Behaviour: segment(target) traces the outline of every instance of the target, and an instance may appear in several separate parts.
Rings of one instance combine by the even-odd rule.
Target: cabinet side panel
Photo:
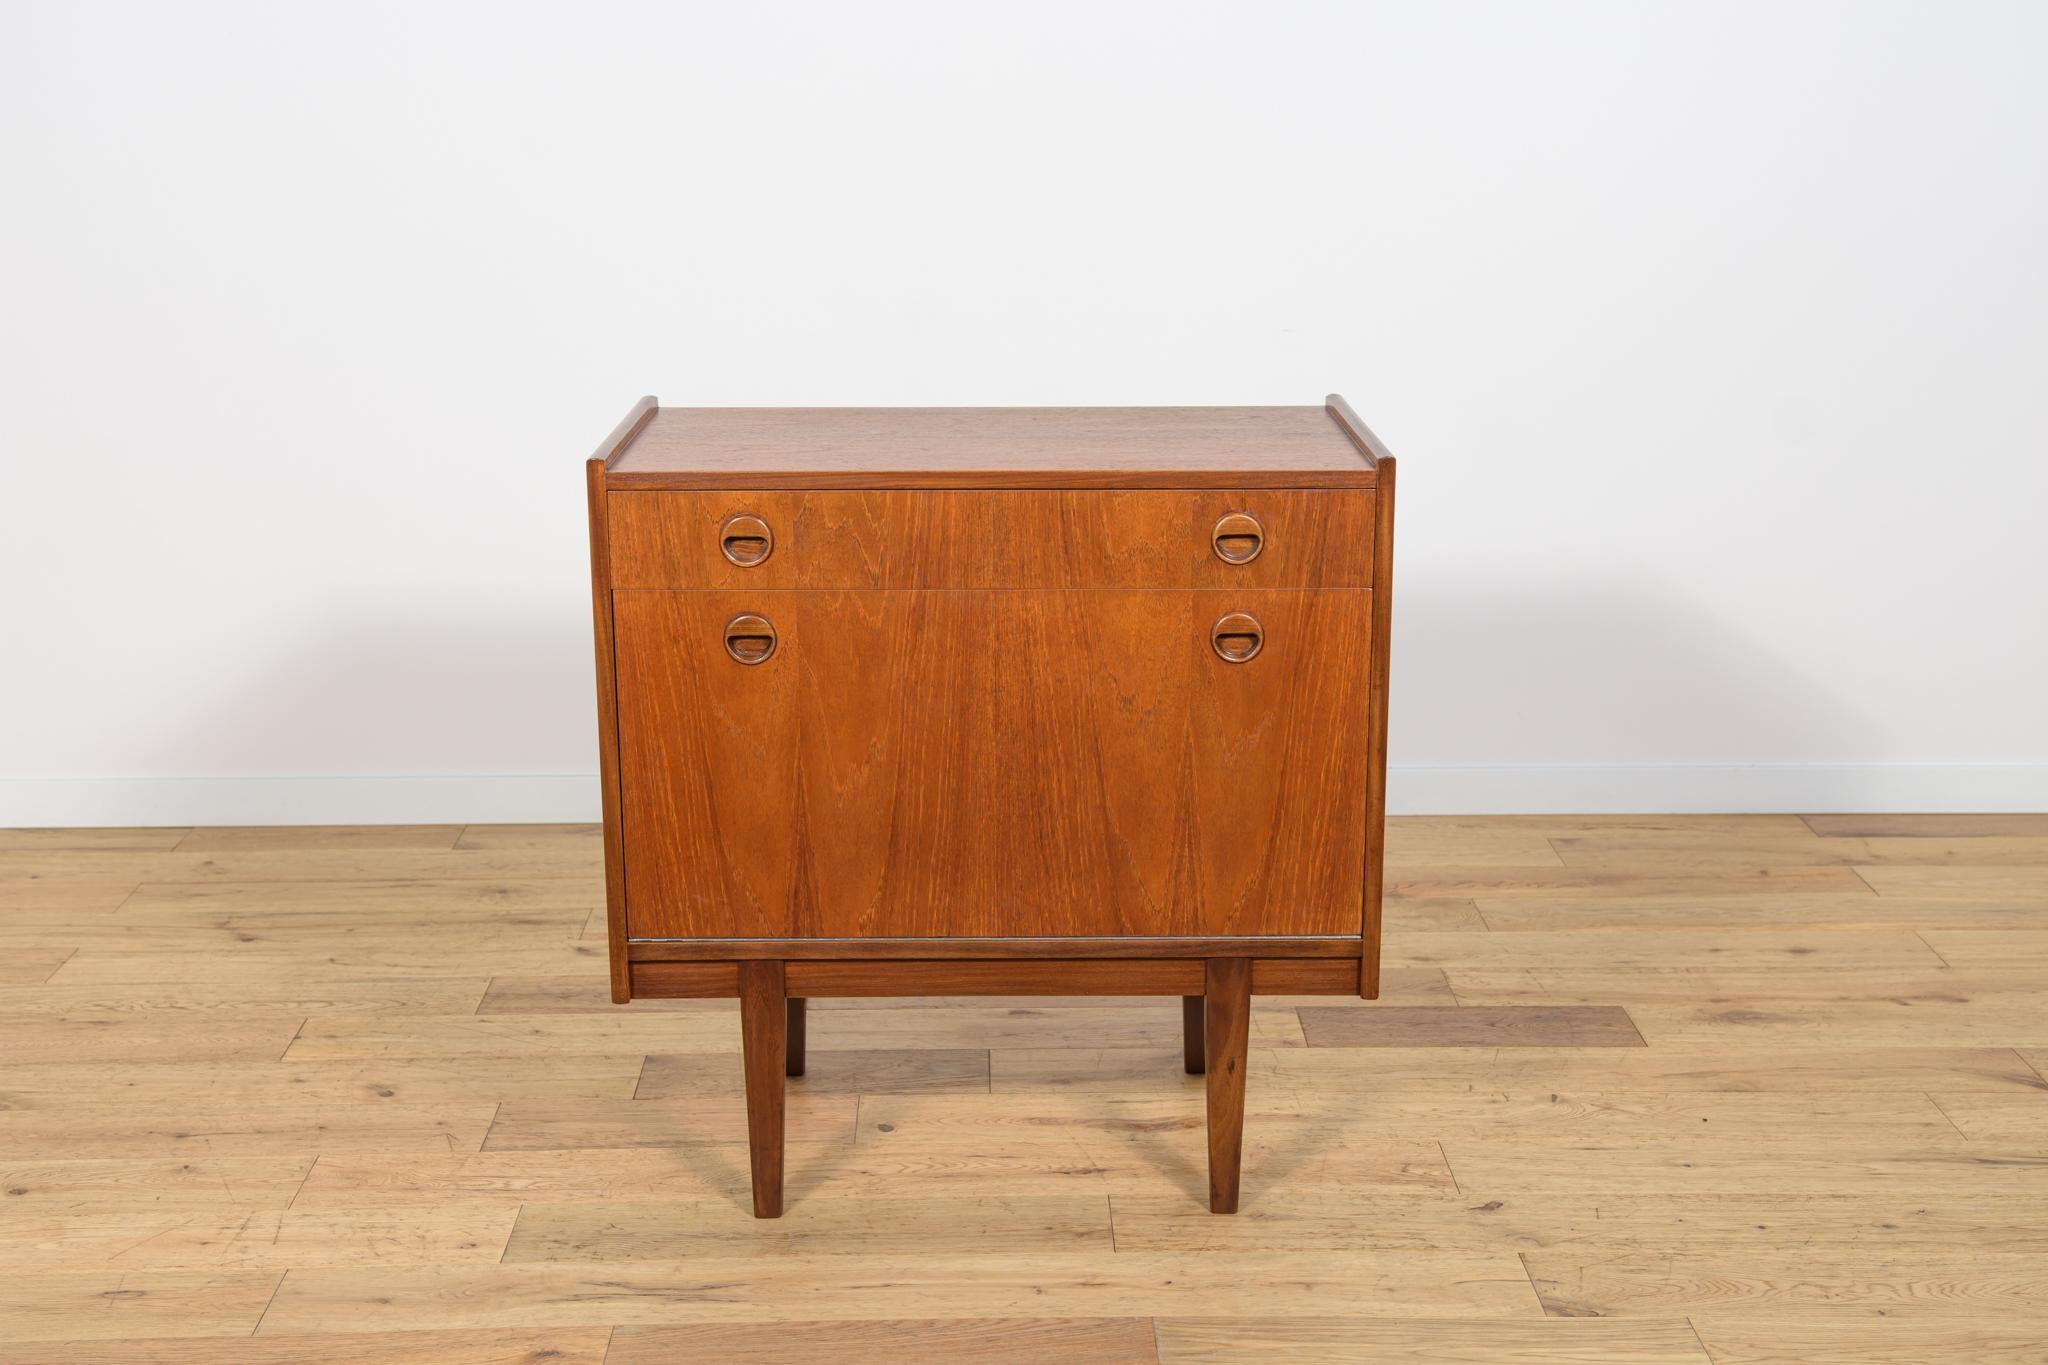
[[[592,582],[600,775],[611,995],[620,1004],[630,999],[631,981],[626,949],[626,889],[619,773],[613,606],[609,569],[608,519],[605,461],[594,457],[586,463]]]
[[[1379,460],[1376,517],[1371,687],[1367,716],[1369,762],[1362,962],[1360,992],[1362,998],[1377,999],[1379,994],[1385,843],[1387,744],[1389,705],[1391,600],[1393,592],[1393,551],[1396,460],[1388,455]]]

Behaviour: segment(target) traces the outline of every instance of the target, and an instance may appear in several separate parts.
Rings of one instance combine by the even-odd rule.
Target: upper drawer
[[[1358,588],[1372,585],[1373,490],[1255,489],[1251,490],[845,491],[611,492],[607,504],[614,588],[719,589],[983,588]]]

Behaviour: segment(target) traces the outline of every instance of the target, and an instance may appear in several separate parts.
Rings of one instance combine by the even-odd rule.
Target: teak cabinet
[[[1323,407],[1020,409],[665,409],[644,398],[588,463],[612,997],[733,996],[740,998],[756,1214],[781,1213],[784,1075],[801,1076],[808,996],[1097,994],[1182,996],[1188,1071],[1207,1074],[1212,1209],[1235,1211],[1251,994],[1377,993],[1394,460],[1336,395]]]

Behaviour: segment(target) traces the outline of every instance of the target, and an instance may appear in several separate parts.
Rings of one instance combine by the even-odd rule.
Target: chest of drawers
[[[1235,1211],[1251,994],[1377,993],[1394,461],[1339,397],[1319,407],[1016,409],[674,409],[643,399],[587,463],[612,997],[737,996],[741,1011],[756,1214],[780,1214],[784,1077],[802,1075],[807,997],[1092,994],[1182,996],[1187,1070],[1207,1074],[1211,1209]]]

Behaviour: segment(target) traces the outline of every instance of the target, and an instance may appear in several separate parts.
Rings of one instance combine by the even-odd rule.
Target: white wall
[[[642,391],[676,404],[1314,402],[1340,388],[1403,458],[1393,757],[1405,809],[2048,808],[2048,264],[2048,8],[2036,3],[1336,3],[1320,5],[163,5],[0,2],[0,823],[587,818],[596,808],[581,458]]]

